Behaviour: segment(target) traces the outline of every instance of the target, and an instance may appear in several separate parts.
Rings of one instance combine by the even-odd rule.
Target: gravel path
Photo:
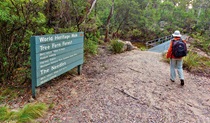
[[[103,52],[98,56],[87,62],[83,67],[83,75],[71,77],[67,76],[61,81],[55,82],[51,85],[41,89],[40,93],[37,99],[39,101],[54,105],[54,106],[43,119],[36,120],[38,122],[43,122],[56,123],[60,122],[65,123],[210,123],[210,82],[209,78],[202,77],[193,75],[184,71],[185,79],[185,86],[181,87],[178,78],[173,84],[169,79],[169,64],[165,63],[161,61],[161,54],[144,51],[135,50],[115,55],[107,54]]]

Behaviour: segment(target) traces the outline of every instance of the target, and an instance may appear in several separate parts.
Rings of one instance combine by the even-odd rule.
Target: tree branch
[[[114,89],[115,89],[119,91],[125,95],[129,97],[130,97],[135,100],[139,100],[139,99],[127,93],[122,89],[119,89],[114,87]]]

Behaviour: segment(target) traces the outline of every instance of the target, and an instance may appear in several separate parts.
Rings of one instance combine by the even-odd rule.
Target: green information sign
[[[78,72],[80,75],[81,65],[83,64],[84,50],[84,33],[82,32],[78,32],[76,33],[67,33],[50,35],[32,36],[30,40],[31,46],[31,59],[32,79],[32,96],[35,97],[35,87],[37,87],[58,76],[68,71],[77,66],[78,68]]]

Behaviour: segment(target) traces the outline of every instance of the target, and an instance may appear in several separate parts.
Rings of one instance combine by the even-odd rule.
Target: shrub
[[[84,47],[85,54],[90,54],[94,55],[97,54],[98,44],[95,42],[89,39],[87,39],[84,43],[85,46]]]
[[[142,32],[141,31],[137,29],[134,29],[130,31],[129,30],[128,35],[129,35],[134,38],[138,38],[141,37]]]
[[[124,50],[123,49],[124,44],[123,43],[116,40],[112,40],[111,43],[111,50],[115,53],[120,53]]]
[[[84,49],[86,56],[87,54],[96,55],[98,51],[98,40],[99,40],[96,36],[92,34],[86,33],[86,38],[84,42]]]

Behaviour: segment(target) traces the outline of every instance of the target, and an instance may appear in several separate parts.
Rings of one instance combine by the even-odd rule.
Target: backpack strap
[[[174,43],[176,40],[174,39],[170,40],[172,41],[172,47],[171,58],[172,58],[173,51],[173,47]],[[180,40],[183,41],[181,38],[180,36]]]
[[[172,44],[171,57],[170,57],[172,60],[173,49],[173,45],[175,40],[173,39],[171,40]]]

